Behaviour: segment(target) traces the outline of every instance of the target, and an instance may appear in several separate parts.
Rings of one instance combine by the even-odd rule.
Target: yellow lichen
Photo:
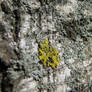
[[[53,67],[51,68],[56,68],[58,65],[60,60],[59,59],[59,53],[57,49],[52,47],[49,42],[48,40],[44,40],[44,43],[40,42],[38,50],[39,52],[38,56],[40,60],[41,62],[42,60],[43,66],[44,66]]]

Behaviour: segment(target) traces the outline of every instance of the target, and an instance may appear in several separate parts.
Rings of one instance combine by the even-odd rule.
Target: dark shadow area
[[[68,0],[56,0],[56,3],[62,5],[63,5],[67,4]]]
[[[1,85],[1,88],[2,92],[12,92],[13,85],[11,84],[9,79],[7,77],[7,73],[3,73]]]
[[[50,5],[48,4],[52,3],[56,5],[57,4],[63,5],[67,4],[68,0],[39,0],[39,1],[41,4],[41,6],[46,5]]]
[[[3,73],[7,70],[8,66],[9,65],[6,65],[4,61],[0,58],[0,72]]]
[[[9,66],[10,65],[6,65],[2,59],[0,57],[0,72],[2,75],[1,82],[0,87],[1,85],[1,92],[12,92],[13,85],[9,83],[11,82],[10,81],[7,76],[7,69]]]

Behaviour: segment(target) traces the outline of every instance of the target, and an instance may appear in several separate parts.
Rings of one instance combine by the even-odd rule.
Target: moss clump
[[[48,40],[44,40],[44,43],[40,42],[38,50],[39,52],[38,56],[39,54],[38,58],[39,57],[41,63],[42,61],[43,66],[47,67],[46,66],[53,68],[56,68],[58,65],[60,60],[59,59],[59,53],[57,49],[52,47],[49,42]]]

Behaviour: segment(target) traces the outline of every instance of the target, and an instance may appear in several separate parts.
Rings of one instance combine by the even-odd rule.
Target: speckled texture
[[[16,55],[17,55],[18,59],[16,60],[10,59],[11,63],[10,66],[3,71],[1,71],[2,69],[0,71],[3,75],[3,78],[0,77],[0,84],[2,81],[2,86],[4,86],[4,88],[3,92],[31,92],[44,92],[87,92],[91,92],[92,90],[92,58],[92,22],[92,1],[90,0],[89,1],[83,0],[85,1],[79,0],[65,0],[61,2],[60,0],[44,0],[41,2],[42,0],[19,0],[21,1],[15,0],[1,0],[0,2],[5,1],[8,7],[5,11],[0,6],[0,40],[7,40],[11,46],[14,50]],[[60,62],[58,67],[52,70],[49,66],[44,68],[39,62],[38,53],[38,45],[40,41],[45,41],[43,40],[48,39],[53,47],[55,47],[59,52]],[[8,12],[7,9],[9,10]]]

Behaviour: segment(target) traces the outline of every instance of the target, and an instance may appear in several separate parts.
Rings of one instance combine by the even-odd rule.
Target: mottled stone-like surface
[[[9,46],[17,57],[17,59],[13,59],[11,54],[8,55],[9,52],[5,53],[6,56],[9,57],[10,66],[6,66],[0,62],[4,68],[0,67],[0,84],[1,84],[0,88],[1,88],[0,92],[54,92],[91,92],[92,90],[92,1],[90,0],[89,1],[83,0],[85,1],[79,0],[26,0],[1,0],[0,3],[0,41],[7,41]],[[44,41],[45,39],[49,40],[51,45],[56,48],[59,52],[60,62],[58,68],[54,69],[53,69],[49,67],[43,67],[43,65],[39,63],[38,52],[38,45],[40,41]],[[4,57],[4,62],[8,61]],[[2,54],[1,49],[0,51]]]

